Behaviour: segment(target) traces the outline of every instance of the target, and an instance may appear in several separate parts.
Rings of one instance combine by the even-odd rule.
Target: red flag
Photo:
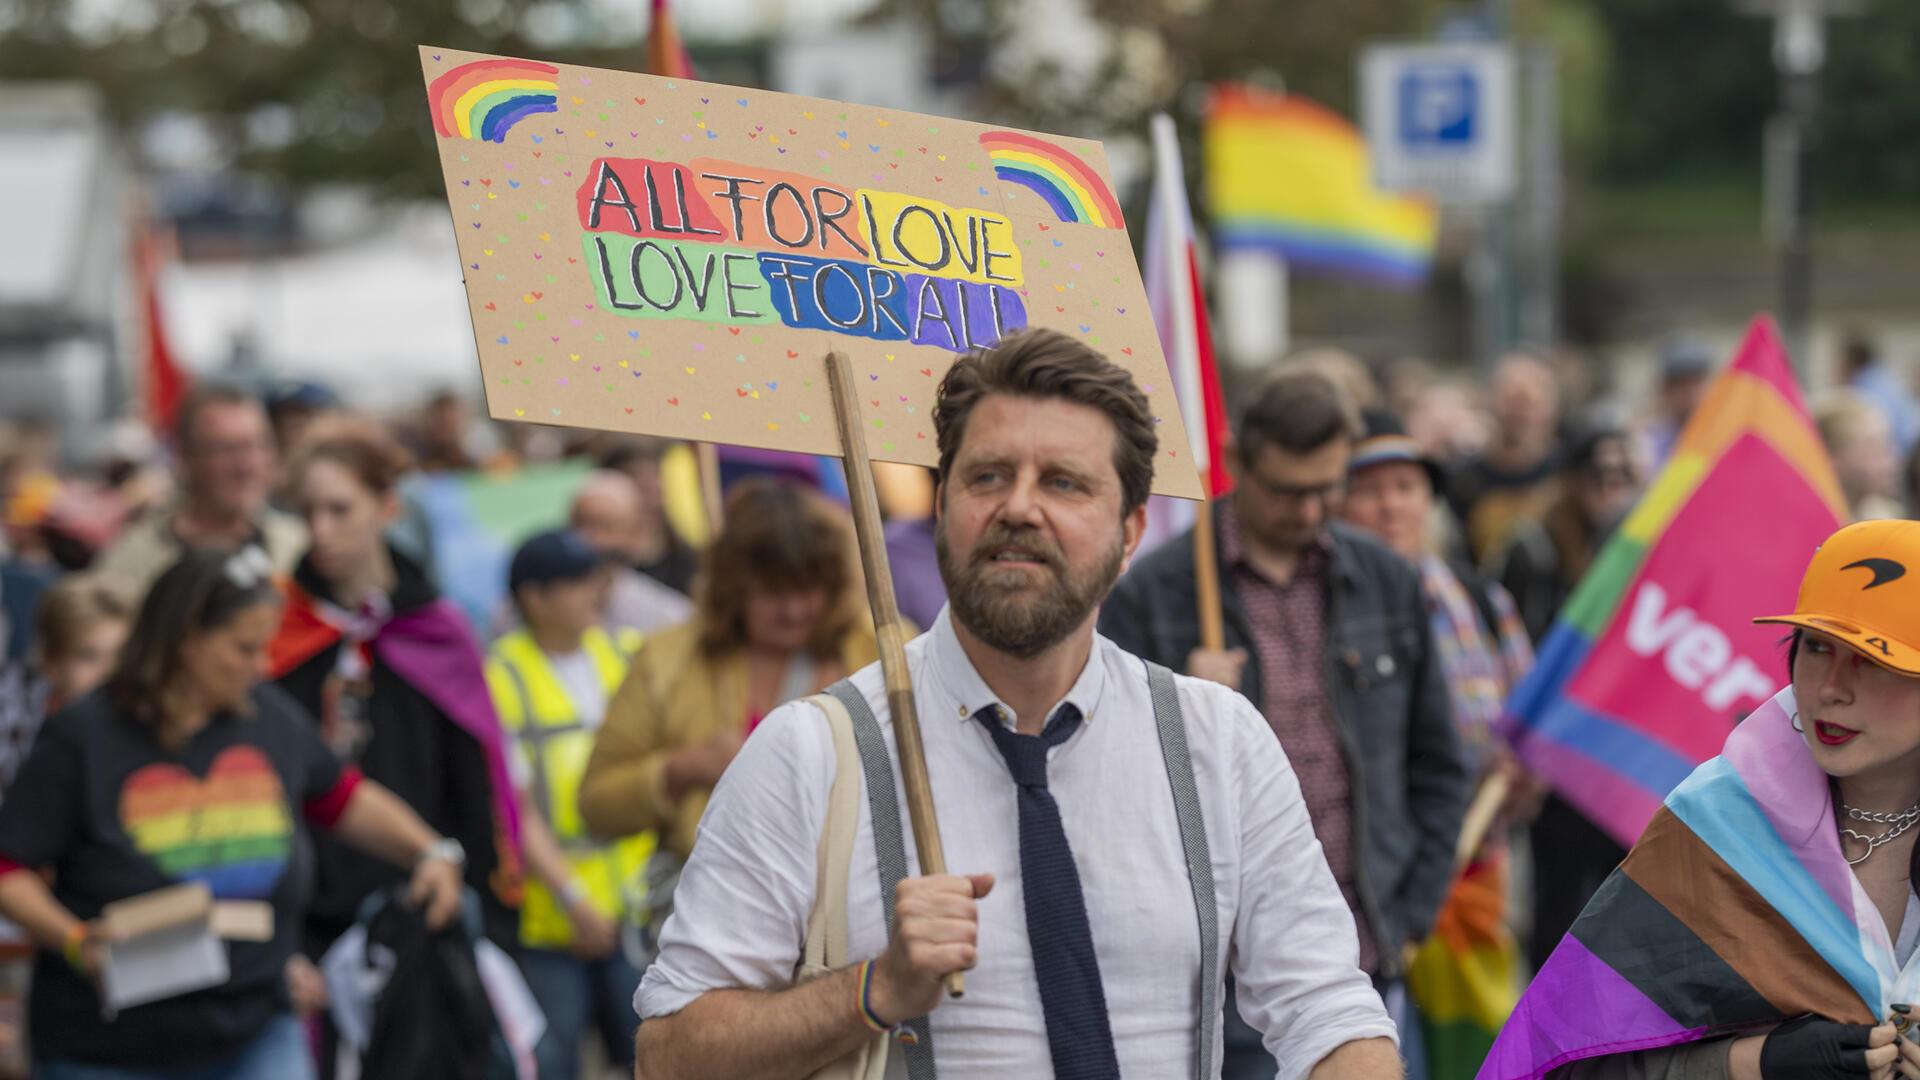
[[[646,47],[648,72],[655,75],[673,78],[695,78],[691,62],[674,22],[668,0],[652,0],[652,24]]]
[[[1230,430],[1217,366],[1203,284],[1189,230],[1186,252],[1187,269],[1191,292],[1194,326],[1194,347],[1197,363],[1197,383],[1204,408],[1204,430],[1206,435],[1205,478],[1209,498],[1217,498],[1231,491],[1234,483],[1221,458]]]
[[[1156,166],[1149,216],[1144,272],[1147,294],[1191,442],[1191,450],[1209,496],[1221,496],[1232,487],[1221,458],[1228,428],[1194,241],[1194,230],[1172,120],[1157,115],[1152,127]]]
[[[190,385],[190,379],[180,368],[168,343],[163,324],[163,314],[158,294],[157,282],[163,248],[157,229],[149,225],[136,244],[135,262],[145,324],[145,336],[141,375],[143,403],[146,421],[157,434],[171,430],[176,412]]]

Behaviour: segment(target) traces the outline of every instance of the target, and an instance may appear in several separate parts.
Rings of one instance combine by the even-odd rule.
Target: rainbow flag
[[[1469,865],[1454,883],[1429,939],[1421,946],[1407,972],[1408,989],[1418,1008],[1424,1043],[1427,1080],[1469,1080],[1476,1074],[1519,999],[1519,949],[1507,922],[1508,853],[1502,848]]]
[[[1792,609],[1800,576],[1815,549],[1844,520],[1845,502],[1828,456],[1811,421],[1770,320],[1754,320],[1732,366],[1720,374],[1682,432],[1668,463],[1582,579],[1538,650],[1537,664],[1508,701],[1505,730],[1521,760],[1579,810],[1625,845],[1639,837],[1669,791],[1718,751],[1740,716],[1765,701],[1786,680],[1778,630],[1749,622],[1756,614]]]
[[[1278,95],[1239,85],[1221,85],[1211,92],[1203,139],[1207,196],[1218,244],[1224,249],[1249,248],[1274,252],[1297,270],[1372,279],[1401,287],[1423,281],[1432,256],[1437,228],[1437,212],[1427,200],[1382,192],[1374,185],[1367,146],[1358,131],[1345,118],[1299,95]]]
[[[1888,1014],[1888,1005],[1920,996],[1920,964],[1902,971],[1879,913],[1858,883],[1840,847],[1829,783],[1790,718],[1796,707],[1790,687],[1771,697],[1727,738],[1724,753],[1698,768],[1671,792],[1622,866],[1608,879],[1532,983],[1482,1067],[1479,1080],[1539,1080],[1571,1061],[1666,1047],[1747,1031],[1811,1012],[1842,1023],[1869,1024]],[[1757,596],[1746,606],[1750,614],[1777,610]],[[1767,508],[1774,522],[1787,524],[1791,510]]]

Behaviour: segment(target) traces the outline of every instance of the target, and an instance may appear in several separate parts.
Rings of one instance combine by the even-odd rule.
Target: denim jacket
[[[1334,524],[1328,581],[1326,669],[1330,703],[1354,794],[1351,829],[1356,839],[1355,886],[1368,925],[1376,935],[1383,978],[1399,976],[1403,947],[1428,935],[1452,881],[1454,850],[1471,782],[1461,756],[1439,658],[1431,645],[1425,596],[1416,569],[1376,540],[1346,526]],[[1103,605],[1098,630],[1128,651],[1182,672],[1199,639],[1193,560],[1193,535],[1190,530],[1138,560]],[[1248,648],[1251,658],[1243,669],[1241,691],[1264,714],[1264,698],[1248,618],[1228,574],[1223,573],[1221,594],[1226,648]]]

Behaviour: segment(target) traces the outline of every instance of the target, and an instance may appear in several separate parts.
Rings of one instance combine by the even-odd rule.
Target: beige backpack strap
[[[803,982],[845,967],[850,963],[848,895],[851,856],[859,824],[861,794],[864,772],[851,716],[843,703],[829,693],[805,698],[825,715],[833,738],[836,761],[835,779],[830,790],[827,814],[818,840],[815,903],[809,917],[803,954],[795,982]],[[884,1080],[889,1052],[888,1035],[877,1035],[851,1053],[812,1074],[809,1080]]]
[[[858,827],[862,767],[850,717],[844,705],[832,695],[822,693],[804,699],[824,713],[835,744],[836,770],[826,817],[818,842],[815,903],[809,919],[800,975],[800,981],[846,966],[849,962],[848,886],[851,856]]]

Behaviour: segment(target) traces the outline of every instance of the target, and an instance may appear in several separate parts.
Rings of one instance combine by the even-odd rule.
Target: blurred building
[[[78,452],[83,435],[119,412],[132,391],[131,358],[140,347],[131,217],[133,192],[128,168],[105,119],[99,95],[83,84],[0,82],[0,230],[0,378],[0,420],[40,419],[61,432],[67,453]]]
[[[479,397],[478,365],[458,254],[445,203],[380,204],[370,192],[333,191],[302,201],[296,250],[259,257],[203,258],[173,264],[162,277],[171,343],[189,369],[242,378],[292,378],[320,382],[335,390],[349,403],[380,411],[423,401],[435,390],[452,385],[475,399]]]

